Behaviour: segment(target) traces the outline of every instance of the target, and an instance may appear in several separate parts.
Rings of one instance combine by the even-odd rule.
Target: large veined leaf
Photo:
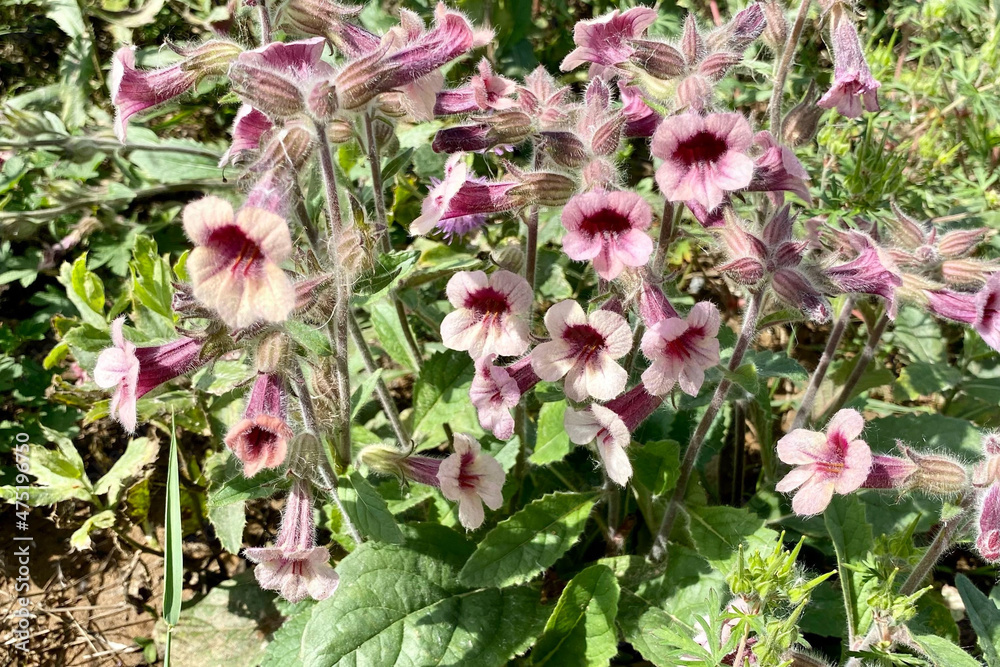
[[[990,667],[1000,667],[1000,611],[991,599],[987,598],[965,575],[959,574],[956,578],[956,584],[965,606],[967,615],[977,635],[987,663]]]
[[[607,565],[598,564],[587,568],[574,577],[563,591],[547,623],[544,631],[532,651],[533,665],[585,665],[592,666],[607,665],[617,652],[617,630],[615,625],[620,589],[614,573]]]
[[[527,581],[551,565],[573,545],[583,531],[596,498],[595,493],[552,493],[539,498],[499,524],[486,535],[462,570],[460,577],[462,582],[470,586],[507,586]]]
[[[403,536],[384,500],[362,475],[355,471],[351,473],[348,484],[342,485],[339,491],[344,508],[363,535],[382,542],[399,543],[403,542]]]
[[[566,407],[566,401],[543,403],[539,414],[536,443],[534,451],[529,458],[530,462],[536,465],[544,465],[561,460],[575,447],[570,441],[563,424]]]
[[[747,544],[747,554],[761,547],[772,547],[778,536],[777,532],[764,527],[764,520],[746,510],[722,506],[706,506],[704,507],[691,507],[689,513],[691,534],[700,554],[716,567],[726,572],[729,566],[734,565],[740,545]]]
[[[917,635],[913,638],[935,667],[982,667],[981,663],[973,658],[961,648],[956,645],[949,640],[935,635]]]
[[[146,437],[131,439],[124,453],[115,463],[112,467],[95,485],[94,494],[108,494],[108,502],[111,506],[117,503],[120,492],[129,481],[140,475],[144,467],[156,459],[159,449],[159,444]]]
[[[415,438],[429,438],[432,444],[437,445],[444,439],[443,424],[448,423],[454,432],[467,431],[475,435],[481,433],[475,408],[467,396],[474,372],[474,364],[467,353],[449,350],[434,354],[423,366],[414,388],[413,405],[413,433]]]
[[[301,653],[305,667],[423,665],[474,665],[484,667],[503,665],[515,655],[526,650],[541,631],[549,610],[540,604],[538,591],[525,586],[505,589],[467,587],[458,581],[457,571],[472,549],[471,544],[457,533],[441,526],[426,524],[408,530],[408,539],[404,546],[367,541],[339,564],[340,589],[330,598],[317,604],[303,634]]]
[[[865,601],[866,597],[862,592],[860,575],[851,569],[850,565],[863,559],[871,548],[873,539],[871,529],[866,520],[864,504],[856,497],[835,496],[824,514],[824,520],[836,552],[841,583],[850,634],[854,636],[865,632],[871,622],[871,611]]]

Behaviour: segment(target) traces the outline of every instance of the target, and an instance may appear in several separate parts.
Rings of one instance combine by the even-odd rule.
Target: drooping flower
[[[275,119],[289,118],[307,110],[312,111],[314,116],[326,118],[338,106],[336,95],[330,89],[329,81],[335,70],[321,59],[325,46],[325,39],[321,36],[308,39],[291,42],[272,42],[253,50],[242,53],[230,67],[229,76],[233,89],[245,103],[264,112],[269,117]]]
[[[251,478],[262,469],[279,467],[285,460],[289,442],[294,434],[287,422],[287,408],[283,381],[280,375],[271,373],[258,373],[248,397],[243,418],[230,429],[225,438],[226,445],[242,463],[245,477]]]
[[[524,278],[505,270],[498,270],[488,276],[482,271],[460,271],[450,279],[446,289],[448,298],[455,310],[447,315],[441,325],[442,343],[450,349],[466,351],[475,359],[488,354],[514,356],[522,354],[529,346],[528,327],[525,317],[530,310],[533,299],[532,289]]]
[[[502,489],[506,476],[500,463],[490,455],[482,452],[480,442],[465,434],[456,433],[454,439],[454,452],[441,462],[438,474],[441,492],[447,499],[458,502],[459,520],[466,529],[473,530],[479,527],[484,521],[483,504],[494,510],[499,509],[503,502]]]
[[[271,120],[262,112],[244,103],[239,109],[234,120],[231,132],[232,140],[230,146],[220,159],[219,166],[223,167],[235,161],[244,152],[255,151],[259,149],[261,140],[264,136],[273,126]]]
[[[671,317],[655,322],[643,336],[640,348],[652,364],[642,375],[642,383],[651,394],[660,395],[668,394],[677,383],[687,395],[696,396],[704,381],[705,370],[719,364],[719,342],[717,337],[720,324],[719,311],[712,303],[700,302],[695,304],[685,319]]]
[[[115,108],[114,131],[120,142],[125,143],[128,120],[133,115],[160,105],[189,91],[204,77],[224,75],[230,63],[242,50],[236,43],[213,40],[194,48],[182,51],[185,60],[170,66],[151,70],[140,70],[135,68],[135,48],[130,46],[123,47],[116,51],[113,57],[109,83],[112,103]]]
[[[560,86],[544,66],[539,66],[524,78],[524,85],[518,88],[517,102],[519,107],[538,121],[541,130],[552,130],[561,128],[570,120],[571,112],[571,106],[568,97],[569,88],[565,86]]]
[[[626,485],[633,472],[631,463],[625,450],[631,442],[631,433],[646,419],[651,415],[662,402],[662,398],[649,393],[641,384],[603,406],[594,402],[579,412],[568,407],[564,416],[564,428],[573,444],[585,445],[596,441],[598,453],[610,479],[622,486]]]
[[[523,393],[531,389],[540,380],[532,369],[530,357],[525,357],[506,367],[494,365],[496,354],[490,354],[480,357],[475,363],[476,370],[469,392],[470,399],[476,408],[480,425],[486,430],[491,431],[498,440],[507,440],[512,436],[515,424],[510,412],[519,402]]]
[[[114,388],[109,410],[110,416],[116,419],[130,434],[135,432],[137,421],[136,400],[155,388],[205,363],[201,357],[202,343],[193,339],[184,337],[163,345],[137,347],[123,337],[123,325],[126,317],[122,316],[115,319],[111,325],[111,334],[113,345],[100,353],[93,373],[95,384],[104,389]]]
[[[986,343],[995,350],[1000,351],[1000,271],[990,277],[986,284],[975,296],[976,318],[973,326]]]
[[[851,261],[823,269],[823,275],[842,293],[860,293],[876,295],[886,300],[891,315],[895,316],[895,288],[902,284],[902,280],[892,263],[888,253],[881,252],[871,237],[858,232],[850,232],[841,236],[856,255]]]
[[[512,96],[517,86],[511,79],[495,74],[489,61],[483,58],[478,65],[478,74],[472,77],[468,84],[455,89],[441,91],[437,94],[434,109],[434,115],[448,115],[487,111],[502,111],[512,108],[516,103]]]
[[[529,137],[534,129],[532,119],[526,114],[517,110],[507,110],[487,115],[473,117],[470,124],[458,125],[438,130],[432,143],[432,149],[438,153],[485,152],[491,150],[502,151],[521,143]]]
[[[978,520],[978,534],[976,542],[977,549],[982,557],[990,563],[1000,563],[1000,483],[994,483],[982,497]]]
[[[630,85],[619,79],[618,84],[625,122],[624,133],[627,137],[652,137],[656,128],[662,120],[662,116],[645,103],[641,90],[636,86]]]
[[[753,136],[746,119],[735,113],[719,113],[702,116],[691,112],[663,119],[657,129],[652,140],[652,153],[665,161],[656,172],[656,179],[662,193],[671,201],[695,201],[710,212],[721,204],[726,194],[747,187],[752,180],[754,163],[746,153],[752,143]]]
[[[532,368],[541,379],[552,382],[565,377],[565,394],[573,401],[584,401],[588,396],[599,400],[609,400],[622,393],[629,375],[622,366],[615,361],[628,353],[631,348],[632,331],[624,317],[610,310],[596,310],[588,316],[576,301],[566,300],[551,306],[543,318],[552,340],[535,346],[530,355]]]
[[[634,51],[629,41],[642,35],[648,27],[654,23],[657,17],[656,10],[646,7],[635,7],[622,12],[616,10],[595,19],[577,22],[574,28],[574,41],[577,47],[565,57],[560,66],[561,71],[569,71],[589,62],[591,77],[602,75],[605,69],[627,61]]]
[[[829,109],[836,108],[841,115],[851,118],[858,118],[862,112],[862,103],[867,111],[874,112],[880,109],[876,93],[881,84],[874,79],[864,56],[856,26],[843,9],[838,6],[831,15],[831,36],[834,59],[834,81],[829,91],[821,97],[818,103],[820,107]]]
[[[611,280],[619,276],[626,266],[637,267],[646,264],[653,250],[653,242],[646,232],[652,221],[652,210],[648,203],[637,193],[625,191],[608,192],[603,190],[597,190],[574,196],[563,209],[561,220],[567,232],[562,241],[564,251],[572,259],[579,261],[593,260],[595,271],[606,280]]]
[[[195,297],[218,314],[227,325],[234,328],[241,328],[260,320],[276,322],[285,320],[294,306],[295,300],[291,281],[279,265],[291,255],[291,237],[286,221],[280,216],[260,208],[244,207],[236,215],[228,202],[218,197],[210,196],[187,205],[182,213],[186,234],[196,246],[189,257],[187,268],[192,280]]]
[[[867,443],[859,438],[864,428],[864,418],[855,410],[845,409],[837,412],[829,422],[825,433],[801,429],[795,429],[780,439],[777,445],[778,456],[783,462],[795,466],[776,486],[777,491],[787,493],[798,489],[792,500],[792,509],[799,515],[812,515],[822,513],[828,505],[834,493],[847,494],[861,487],[867,478],[872,464],[872,454]]]
[[[782,192],[793,192],[807,203],[812,203],[808,185],[809,177],[807,172],[792,150],[779,144],[768,131],[760,131],[754,138],[755,145],[762,149],[762,153],[754,160],[754,174],[746,190],[758,192],[767,192],[776,205],[780,206],[783,202]]]
[[[663,319],[680,317],[677,312],[667,298],[660,287],[653,283],[648,276],[644,279],[637,298],[639,314],[645,326],[651,328]]]
[[[339,576],[329,563],[330,557],[328,550],[315,544],[315,523],[313,515],[313,502],[308,483],[302,480],[296,480],[288,496],[277,540],[273,547],[247,548],[243,552],[247,559],[257,564],[254,571],[258,583],[264,589],[278,591],[283,598],[293,603],[309,598],[322,601],[334,593],[339,583]]]

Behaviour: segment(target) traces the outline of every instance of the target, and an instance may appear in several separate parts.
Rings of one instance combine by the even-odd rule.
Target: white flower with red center
[[[597,310],[588,316],[576,301],[566,300],[551,307],[546,313],[544,320],[552,340],[536,346],[530,354],[532,368],[540,378],[547,381],[557,381],[565,376],[565,395],[572,400],[581,402],[589,396],[598,400],[610,400],[622,392],[629,377],[625,369],[615,361],[630,352],[632,341],[632,331],[624,317],[609,310]]]
[[[291,236],[286,221],[277,214],[255,207],[245,207],[235,214],[231,205],[221,198],[210,196],[187,205],[183,213],[184,229],[195,246],[187,262],[196,298],[217,313],[226,324],[233,328],[245,327],[257,321],[279,322],[285,320],[294,306],[295,296],[291,281],[279,265],[291,256]]]
[[[742,115],[735,113],[720,113],[703,116],[691,112],[679,115],[665,118],[658,127],[653,137],[651,152],[664,161],[656,172],[656,180],[662,193],[671,201],[694,201],[710,212],[722,203],[726,194],[747,187],[753,178],[754,161],[746,154],[753,142],[753,135],[748,122]]]
[[[705,371],[719,363],[719,342],[717,337],[720,324],[719,312],[715,306],[707,302],[699,302],[693,307],[686,319],[669,317],[654,323],[643,336],[641,346],[643,353],[652,363],[642,376],[642,382],[649,392],[656,395],[668,394],[677,383],[684,392],[692,396],[696,396],[704,381]]]
[[[505,479],[505,473],[499,462],[491,456],[482,452],[480,443],[466,434],[457,433],[454,438],[454,453],[441,462],[437,475],[441,491],[445,498],[458,502],[459,520],[466,529],[473,530],[479,527],[484,520],[483,504],[494,510],[499,509],[503,502],[502,489]]]
[[[468,351],[473,360],[490,353],[508,357],[520,355],[529,347],[527,316],[534,298],[531,287],[524,278],[505,270],[499,270],[488,276],[482,271],[458,272],[449,281],[446,290],[449,301],[456,310],[446,316],[441,325],[442,343],[449,349]]]
[[[562,241],[563,249],[571,259],[579,261],[593,260],[595,270],[604,280],[611,280],[619,276],[626,266],[637,267],[646,264],[653,250],[653,242],[645,231],[652,223],[652,209],[638,193],[622,191],[610,192],[602,190],[595,191],[574,196],[563,209],[561,220],[567,232]]]
[[[481,356],[476,362],[475,375],[471,384],[469,393],[470,399],[476,408],[480,424],[486,430],[491,431],[498,440],[507,440],[512,436],[515,424],[510,412],[519,402],[523,393],[531,389],[540,380],[531,367],[530,357],[525,357],[506,367],[494,365],[496,354]]]
[[[469,172],[468,167],[464,160],[464,154],[458,153],[450,156],[445,164],[444,176],[430,191],[423,201],[421,208],[421,215],[412,222],[410,229],[410,235],[419,235],[426,234],[434,228],[448,210],[451,201],[466,182]]]
[[[792,508],[798,515],[812,515],[821,513],[826,509],[834,493],[847,494],[861,487],[866,480],[873,461],[868,443],[859,438],[864,428],[864,420],[861,414],[851,409],[844,409],[836,413],[827,426],[825,433],[796,428],[778,441],[777,450],[780,460],[795,467],[776,486],[777,491],[785,493],[798,489],[792,500]]]

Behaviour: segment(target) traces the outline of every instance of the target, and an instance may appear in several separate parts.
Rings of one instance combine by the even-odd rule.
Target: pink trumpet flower
[[[833,13],[831,34],[834,59],[834,81],[829,91],[820,98],[818,106],[829,109],[836,108],[841,115],[851,118],[858,118],[862,113],[862,103],[866,111],[875,112],[880,109],[876,93],[881,84],[874,79],[864,56],[857,30],[853,22],[843,9],[839,9]]]
[[[483,504],[494,510],[499,509],[503,503],[502,489],[505,479],[505,473],[499,462],[488,454],[482,452],[480,442],[465,434],[457,432],[454,437],[454,452],[441,462],[437,475],[442,494],[448,499],[458,503],[459,519],[462,525],[468,530],[473,530],[482,525],[485,517]]]
[[[488,276],[482,271],[458,272],[450,279],[446,289],[448,298],[455,310],[447,315],[441,325],[442,343],[450,349],[468,351],[473,360],[490,353],[505,356],[515,356],[524,353],[529,344],[526,316],[533,301],[533,290],[524,278],[505,270],[498,270]]]
[[[795,429],[780,439],[777,445],[777,452],[780,460],[795,467],[776,486],[777,491],[786,493],[797,490],[792,501],[792,508],[798,514],[807,516],[821,513],[826,509],[834,493],[849,494],[862,486],[868,477],[873,461],[871,452],[867,443],[859,437],[864,429],[864,419],[857,411],[848,409],[838,411],[829,422],[825,433],[801,429]]]
[[[434,109],[434,114],[439,116],[489,111],[502,111],[512,108],[516,103],[512,96],[516,89],[516,83],[502,76],[495,74],[489,61],[483,58],[478,65],[478,74],[472,77],[468,84],[458,88],[437,93]]]
[[[259,320],[274,322],[284,321],[294,306],[295,298],[291,281],[279,265],[291,255],[291,237],[286,221],[278,215],[260,208],[245,207],[235,214],[229,202],[214,196],[209,196],[187,205],[183,212],[184,229],[195,246],[187,263],[196,298],[219,315],[226,324],[233,328],[245,327]]]
[[[243,418],[230,429],[225,438],[226,445],[243,464],[244,477],[251,478],[264,468],[276,468],[285,462],[289,440],[294,436],[288,423],[285,391],[281,376],[269,373],[258,373],[249,395]]]
[[[652,216],[651,206],[635,192],[597,190],[574,196],[565,206],[562,213],[562,223],[567,232],[562,241],[564,251],[572,259],[579,261],[593,260],[595,270],[604,280],[611,280],[618,277],[626,266],[637,267],[646,264],[653,250],[653,242],[645,231],[651,226]]]
[[[990,563],[1000,563],[1000,483],[994,483],[982,497],[978,521],[978,534],[976,542],[977,549],[982,557]]]
[[[202,343],[192,339],[184,337],[163,345],[138,347],[124,338],[123,327],[125,316],[115,318],[111,326],[112,347],[103,350],[98,357],[93,374],[95,384],[104,389],[115,388],[110,405],[110,415],[122,424],[129,433],[134,433],[137,425],[136,401],[151,390],[205,363],[201,357]]]
[[[986,284],[976,293],[955,292],[950,290],[924,291],[931,312],[948,319],[972,325],[987,344],[995,350],[1000,351],[1000,272],[991,275]]]
[[[662,398],[651,394],[640,384],[605,405],[593,403],[583,410],[566,409],[563,426],[573,444],[585,445],[596,441],[598,452],[609,478],[621,486],[625,486],[632,475],[633,469],[626,450],[631,441],[631,434],[641,423],[651,415],[662,402]]]
[[[552,340],[540,344],[533,349],[530,356],[533,370],[543,380],[556,381],[565,377],[565,393],[572,401],[583,401],[589,396],[602,401],[612,399],[623,391],[628,378],[627,372],[616,360],[627,354],[632,346],[632,330],[623,316],[610,310],[598,310],[588,315],[576,301],[566,300],[552,306],[546,313],[544,320]]]
[[[720,113],[703,116],[691,112],[663,119],[652,139],[652,153],[665,161],[656,172],[656,179],[662,193],[671,201],[694,201],[710,212],[722,203],[726,194],[746,187],[752,182],[754,161],[746,154],[752,144],[753,136],[748,123],[739,113]]]
[[[698,302],[689,312],[686,319],[669,317],[656,322],[642,337],[641,348],[645,356],[651,361],[651,365],[642,375],[642,383],[651,394],[664,395],[670,392],[677,383],[687,395],[696,396],[704,381],[705,371],[719,363],[719,349],[718,332],[720,324],[720,316],[717,308],[709,302]]]
[[[605,69],[627,61],[634,51],[629,41],[642,35],[648,27],[656,21],[657,11],[647,7],[636,7],[622,12],[616,10],[595,19],[578,22],[574,28],[574,41],[577,47],[560,64],[561,71],[569,71],[589,62],[591,77],[602,75]]]
[[[283,598],[294,603],[310,598],[320,600],[330,597],[338,587],[340,577],[329,563],[330,557],[328,550],[315,544],[315,524],[313,514],[313,502],[307,481],[296,480],[287,499],[277,540],[273,547],[247,548],[243,552],[247,559],[257,564],[254,572],[259,585],[264,589],[278,591]]]
[[[527,356],[506,367],[494,365],[496,354],[489,354],[481,357],[476,361],[476,372],[470,387],[470,399],[476,408],[480,425],[500,440],[508,440],[513,434],[515,424],[510,412],[520,401],[521,396],[537,384],[540,379],[531,367],[531,358]]]

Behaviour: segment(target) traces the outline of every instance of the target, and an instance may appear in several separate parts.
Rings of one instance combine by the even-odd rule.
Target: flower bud
[[[592,190],[600,188],[605,189],[613,188],[619,181],[619,174],[616,166],[613,162],[605,158],[599,157],[590,161],[583,167],[582,176],[584,190]]]
[[[617,114],[610,119],[595,130],[591,138],[591,149],[596,155],[603,156],[611,156],[618,152],[621,142],[622,131],[626,120],[623,114]]]
[[[289,465],[289,469],[300,477],[315,478],[320,467],[327,465],[322,443],[316,435],[310,432],[304,432],[295,436],[288,444],[288,454],[286,459]]]
[[[250,170],[257,171],[286,168],[297,171],[303,167],[312,153],[314,136],[308,125],[302,122],[293,121],[274,131],[264,140],[259,158]]]
[[[635,51],[629,60],[636,66],[655,77],[661,79],[668,79],[678,76],[684,72],[685,62],[683,55],[672,46],[663,42],[638,39],[640,40],[631,40],[630,44]]]
[[[364,448],[359,454],[359,460],[372,470],[380,474],[394,476],[405,481],[412,481],[431,486],[440,487],[440,482],[438,474],[443,459],[410,455],[387,445],[371,445]]]
[[[986,487],[996,483],[1000,482],[1000,456],[991,455],[977,464],[973,470],[973,485],[977,487]]]
[[[522,270],[524,261],[524,253],[519,243],[515,240],[511,239],[514,242],[509,242],[494,249],[491,255],[492,261],[499,267],[516,274],[520,274]]]
[[[788,667],[830,667],[830,663],[826,660],[822,658],[802,651],[797,649],[787,651],[782,657],[784,664],[788,664]]]
[[[255,358],[256,369],[260,373],[270,374],[278,372],[283,368],[285,354],[288,348],[288,341],[286,335],[281,332],[274,332],[264,337],[258,346]]]
[[[530,172],[523,175],[522,183],[509,191],[510,197],[525,196],[527,203],[540,205],[557,207],[565,205],[577,190],[577,183],[565,175],[552,172]]]
[[[193,48],[178,50],[186,58],[181,64],[182,70],[196,73],[199,77],[208,76],[220,76],[224,75],[232,63],[244,50],[236,43],[218,40],[212,40]]]
[[[404,101],[404,94],[398,91],[390,91],[379,96],[376,101],[377,109],[381,114],[391,118],[402,118],[408,115],[407,106]]]
[[[399,144],[395,129],[395,124],[384,118],[375,118],[373,122],[373,133],[375,137],[375,142],[379,153],[393,155],[398,151]]]
[[[342,144],[354,140],[354,132],[350,123],[341,119],[336,119],[327,124],[327,130],[328,140],[333,144]]]
[[[709,79],[695,73],[683,79],[678,85],[676,95],[676,103],[679,108],[700,112],[710,103],[712,94],[712,85]]]
[[[817,135],[819,121],[826,109],[817,106],[819,95],[815,82],[811,82],[803,99],[786,114],[782,126],[782,134],[785,145],[795,147],[810,143]]]
[[[584,165],[588,158],[588,152],[583,142],[575,133],[567,131],[544,131],[540,133],[543,148],[556,164],[573,169]]]
[[[985,453],[990,456],[1000,456],[1000,431],[991,431],[983,433],[981,444]]]
[[[950,259],[940,263],[941,278],[952,287],[977,289],[987,283],[989,276],[1000,269],[996,264],[971,258],[963,259]]]
[[[233,91],[247,104],[264,112],[269,116],[279,119],[288,118],[305,111],[305,104],[302,93],[296,83],[284,77],[272,68],[253,61],[238,61],[234,62],[229,71],[229,77]]]
[[[766,22],[762,36],[765,43],[773,53],[778,53],[784,48],[788,34],[788,24],[783,3],[779,0],[765,0],[760,3]]]
[[[956,494],[966,489],[968,482],[966,467],[947,456],[918,454],[904,445],[902,449],[917,468],[912,477],[912,483],[913,487],[933,495],[951,495]]]
[[[989,232],[987,228],[965,230],[956,230],[946,233],[938,243],[938,248],[942,257],[949,259],[957,259],[968,255],[984,242]]]
[[[309,93],[307,101],[308,111],[313,118],[320,121],[328,121],[332,119],[338,108],[338,103],[335,86],[328,80],[320,79],[313,86]]]
[[[434,152],[452,153],[463,152],[481,152],[502,145],[510,145],[520,143],[530,136],[533,130],[531,118],[526,113],[511,110],[477,118],[475,124],[458,126],[439,130],[432,144]]]
[[[295,31],[305,34],[326,37],[337,43],[330,35],[336,32],[333,28],[338,25],[344,23],[344,19],[358,15],[363,7],[357,6],[342,5],[331,0],[290,0],[282,9],[279,15],[279,22],[287,25]]]

